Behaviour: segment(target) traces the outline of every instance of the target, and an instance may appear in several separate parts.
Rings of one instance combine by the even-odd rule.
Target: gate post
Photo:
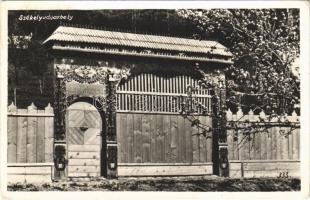
[[[107,177],[110,178],[116,178],[117,176],[117,148],[116,127],[116,89],[118,80],[113,77],[113,74],[109,73],[107,79],[107,101],[106,118],[107,130],[106,128],[107,136]]]
[[[65,83],[64,78],[57,70],[58,69],[53,69],[56,70],[54,80],[54,117],[55,115],[54,124],[54,131],[55,129],[54,138],[54,179],[57,180],[65,180],[66,178],[66,167],[67,163],[66,152],[66,126],[65,122],[66,106],[66,95],[65,93],[66,87]]]
[[[212,101],[212,110],[213,116],[212,120],[213,132],[213,151],[212,155],[213,167],[213,173],[220,176],[227,177],[229,176],[229,167],[228,154],[227,133],[226,129],[225,100],[225,88],[214,88],[213,92]]]

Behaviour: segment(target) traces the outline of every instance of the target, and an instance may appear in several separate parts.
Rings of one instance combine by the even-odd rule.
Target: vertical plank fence
[[[300,129],[299,116],[294,112],[290,115],[277,116],[275,115],[266,115],[263,111],[258,115],[254,115],[252,110],[248,114],[244,114],[240,108],[237,113],[233,114],[229,109],[226,115],[228,126],[227,132],[228,150],[228,155],[230,163],[230,177],[237,177],[270,176],[299,176],[300,152]]]
[[[17,109],[13,102],[8,108],[8,150],[7,154],[8,158],[8,163],[35,163],[52,162],[53,156],[53,121],[54,115],[52,107],[49,105],[43,110],[39,110],[35,107],[33,103],[26,109]]]
[[[202,129],[191,125],[190,121],[182,116],[174,114],[132,113],[117,113],[116,118],[117,122],[121,122],[117,126],[118,150],[118,172],[120,176],[142,176],[181,175],[204,175],[212,173],[212,138],[211,134],[207,136],[202,135]],[[204,123],[211,124],[211,118],[206,116],[200,116],[199,119]]]
[[[33,103],[25,109],[17,109],[13,102],[8,108],[8,114],[7,151],[8,173],[8,182],[29,181],[34,182],[47,181],[51,181],[52,176],[53,156],[54,130],[54,116],[53,109],[49,103],[44,110],[38,110]]]

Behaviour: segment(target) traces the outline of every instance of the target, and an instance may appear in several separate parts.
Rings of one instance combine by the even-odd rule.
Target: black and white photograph
[[[6,34],[7,64],[6,84],[5,109],[6,129],[1,131],[7,140],[0,143],[5,148],[6,162],[1,162],[5,170],[7,192],[55,191],[91,191],[190,192],[300,192],[303,175],[301,168],[303,154],[309,156],[309,152],[302,152],[302,135],[310,130],[301,123],[303,109],[301,101],[301,62],[301,7],[217,8],[196,8],[155,9],[145,8],[108,9],[99,7],[95,9],[7,9]]]

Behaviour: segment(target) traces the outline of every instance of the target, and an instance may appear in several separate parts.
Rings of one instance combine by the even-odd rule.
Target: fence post
[[[266,115],[263,110],[259,113],[259,117],[263,120],[265,120],[266,116]]]
[[[7,123],[8,124],[7,131],[7,162],[10,163],[16,163],[17,161],[17,140],[18,124],[17,117],[13,116],[8,116]],[[17,109],[13,102],[8,106],[8,114],[17,114]]]
[[[44,134],[45,142],[44,147],[45,145],[45,153],[44,158],[45,162],[53,162],[54,142],[54,117],[47,117],[44,122],[45,124]],[[50,102],[45,108],[45,114],[54,114],[54,111],[50,104]]]
[[[14,103],[13,101],[8,107],[8,113],[12,114],[16,114],[17,112],[17,108]]]
[[[37,109],[33,102],[31,105],[27,107],[28,113],[29,114],[34,115],[28,117],[28,121],[26,143],[26,148],[27,162],[36,162],[36,143],[37,135],[36,133],[37,119],[35,116],[36,112],[37,114]]]

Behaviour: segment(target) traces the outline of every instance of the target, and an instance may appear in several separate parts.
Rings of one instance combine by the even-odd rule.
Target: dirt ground
[[[300,179],[292,178],[259,178],[239,179],[198,176],[196,177],[168,177],[146,178],[120,178],[116,180],[111,180],[105,179],[96,181],[82,182],[57,182],[40,184],[22,183],[8,184],[8,191],[201,191],[274,191],[300,191]]]

